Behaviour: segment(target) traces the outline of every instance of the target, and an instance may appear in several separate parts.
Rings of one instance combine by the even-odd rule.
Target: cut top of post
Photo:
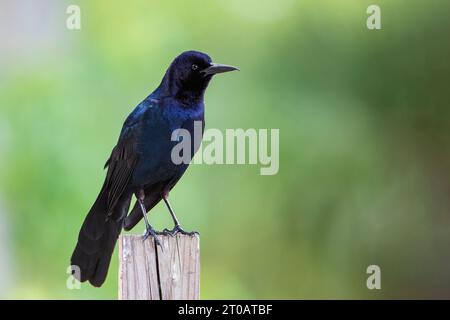
[[[195,300],[199,299],[200,266],[199,235],[186,235],[179,233],[174,236],[166,235],[158,235],[162,248],[155,245],[154,239],[150,238],[144,241],[141,235],[121,235],[119,239],[119,299],[124,300],[179,300],[183,299],[190,300]]]

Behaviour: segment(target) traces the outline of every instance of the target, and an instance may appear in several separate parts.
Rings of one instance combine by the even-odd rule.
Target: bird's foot
[[[173,229],[172,230],[168,230],[167,228],[162,231],[163,234],[167,235],[174,236],[179,233],[183,234],[184,235],[194,236],[195,235],[199,235],[199,232],[196,231],[188,232],[183,229],[182,229],[180,225],[175,225]]]
[[[146,228],[145,232],[143,236],[143,241],[144,241],[149,237],[151,236],[154,240],[156,244],[162,248],[162,245],[160,241],[157,236],[159,234],[163,234],[159,232],[158,232],[150,225],[149,224]]]

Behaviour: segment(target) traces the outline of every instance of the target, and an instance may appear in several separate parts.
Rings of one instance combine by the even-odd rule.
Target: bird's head
[[[208,55],[204,53],[196,51],[185,51],[173,60],[167,71],[161,84],[166,92],[173,96],[186,102],[192,102],[199,99],[203,99],[204,93],[211,79],[215,74],[227,72],[240,69],[232,66],[214,63]]]

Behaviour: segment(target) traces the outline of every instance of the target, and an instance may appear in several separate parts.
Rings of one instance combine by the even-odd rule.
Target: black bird
[[[179,142],[170,140],[173,131],[179,129],[186,129],[194,136],[194,121],[202,121],[202,133],[204,128],[204,93],[213,75],[238,69],[232,66],[213,63],[208,55],[197,51],[187,51],[176,57],[167,70],[158,88],[141,102],[127,118],[124,124],[117,143],[105,165],[108,169],[103,186],[95,202],[85,218],[78,236],[78,241],[71,258],[71,264],[75,275],[81,282],[88,281],[99,288],[105,280],[113,251],[118,237],[122,229],[130,230],[144,217],[146,228],[144,240],[151,235],[159,245],[155,231],[148,221],[146,215],[162,198],[165,202],[175,224],[171,234],[179,232],[186,233],[182,228],[168,200],[168,194],[184,173],[190,163],[175,164],[171,158],[172,148]],[[132,212],[128,213],[133,194],[138,198]],[[199,146],[191,145],[192,157]],[[76,272],[74,266],[78,267],[80,272]]]

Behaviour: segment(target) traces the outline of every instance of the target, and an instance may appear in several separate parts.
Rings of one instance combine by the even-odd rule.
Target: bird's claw
[[[196,231],[188,232],[183,229],[182,229],[180,225],[175,225],[173,229],[172,230],[168,230],[166,227],[162,232],[163,234],[172,236],[172,237],[179,233],[183,234],[184,235],[194,236],[195,235],[199,235],[199,232]]]
[[[151,236],[154,240],[156,244],[162,248],[163,248],[161,243],[157,236],[160,233],[154,230],[151,226],[147,226],[146,229],[146,230],[143,236],[143,241],[144,241],[149,237]]]

